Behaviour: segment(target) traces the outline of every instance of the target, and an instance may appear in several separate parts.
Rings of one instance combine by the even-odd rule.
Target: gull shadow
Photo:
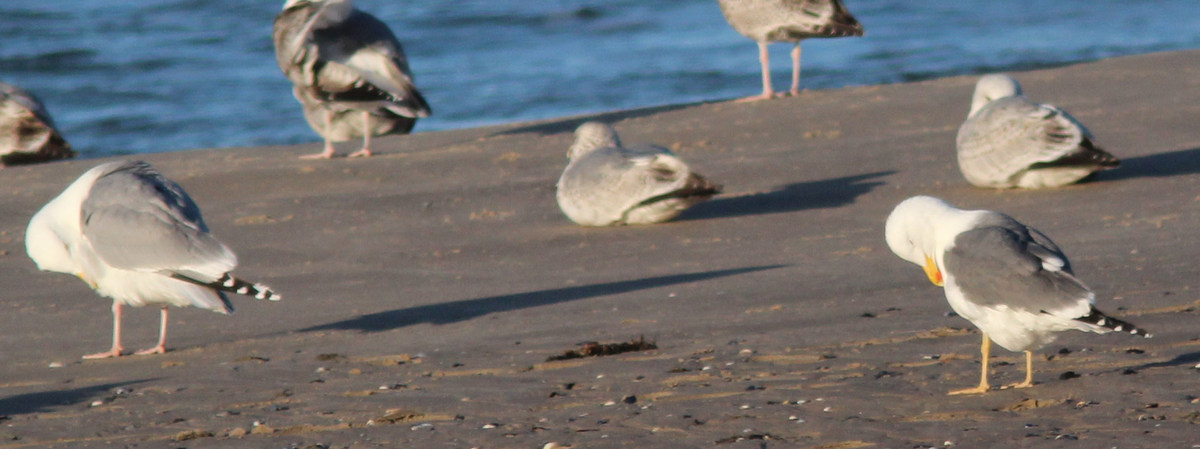
[[[492,135],[507,135],[529,133],[537,133],[541,135],[548,135],[574,132],[577,127],[583,123],[590,121],[598,121],[606,123],[611,123],[622,120],[630,119],[698,106],[705,104],[704,102],[657,106],[594,114],[547,122],[543,122],[514,128],[499,132]]]
[[[1151,368],[1166,367],[1185,365],[1191,365],[1193,366],[1200,362],[1200,352],[1192,352],[1179,355],[1172,359],[1167,361],[1149,363],[1133,367],[1134,370],[1139,370]]]
[[[146,382],[153,379],[144,379],[132,381],[103,384],[67,390],[49,391],[22,394],[0,399],[0,415],[14,415],[48,411],[53,407],[82,403],[90,400],[99,396],[108,396],[107,391],[114,388]]]
[[[634,291],[699,281],[779,268],[787,265],[761,266],[681,274],[553,289],[426,305],[369,314],[354,318],[302,329],[302,332],[326,330],[358,330],[364,332],[376,332],[390,330],[421,323],[446,324],[462,321],[489,314]]]
[[[789,212],[801,210],[836,207],[852,203],[858,197],[885,183],[871,179],[895,174],[894,170],[848,176],[826,180],[788,184],[768,192],[731,197],[717,197],[709,201],[700,203],[685,211],[676,221],[706,219]]]
[[[1187,149],[1123,159],[1119,168],[1094,173],[1093,181],[1097,182],[1118,180],[1142,177],[1165,177],[1200,173],[1200,148]]]

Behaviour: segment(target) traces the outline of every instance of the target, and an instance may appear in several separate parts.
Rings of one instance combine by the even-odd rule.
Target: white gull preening
[[[1026,355],[1026,381],[1012,386],[1019,388],[1032,386],[1032,351],[1053,341],[1058,331],[1075,330],[1103,333],[1118,331],[1150,337],[1145,331],[1129,323],[1109,317],[1094,307],[1095,294],[1074,276],[1065,254],[1044,234],[1001,213],[982,210],[959,210],[939,199],[926,196],[916,196],[901,202],[886,219],[886,241],[893,252],[903,259],[923,267],[930,281],[944,287],[947,300],[955,312],[982,330],[982,372],[980,386],[950,393],[982,393],[990,389],[987,377],[991,340],[1011,351],[1024,351]]]
[[[597,122],[588,122],[577,127],[575,141],[568,151],[569,161],[558,182],[556,196],[560,208],[568,218],[581,225],[599,226],[660,223],[674,218],[690,206],[708,199],[720,192],[721,186],[712,183],[693,171],[680,159],[667,149],[649,144],[623,148],[615,131],[608,125]]]
[[[0,166],[41,162],[72,157],[76,155],[69,144],[63,137],[41,101],[32,94],[13,85],[0,82]]]
[[[996,188],[1033,188],[1056,187],[1074,183],[1097,171],[1117,167],[1121,161],[1096,145],[1092,133],[1066,111],[1052,105],[1036,103],[1023,96],[1019,82],[1003,73],[982,76],[976,86],[968,118],[959,128],[957,136],[957,158],[962,175],[973,185]]]
[[[794,46],[791,54],[793,65],[791,95],[799,94],[801,41],[808,38],[827,38],[865,35],[863,28],[839,0],[718,0],[721,10],[728,23],[739,33],[756,41],[758,45],[762,75],[763,93],[743,100],[769,99],[775,95],[771,82],[768,46],[771,42],[791,42]]]
[[[278,302],[282,298],[266,286],[241,280],[231,275],[238,259],[231,250],[209,233],[198,207],[179,185],[163,176],[147,163],[139,161],[118,161],[103,164],[90,169],[34,215],[26,231],[26,251],[39,269],[76,275],[91,286],[99,294],[113,299],[113,345],[109,351],[89,355],[84,358],[116,357],[122,355],[120,331],[122,305],[138,306],[157,305],[162,306],[160,338],[157,345],[138,354],[164,353],[168,315],[167,306],[193,306],[228,315],[234,308],[224,293],[235,293]]]
[[[371,156],[370,136],[408,133],[414,128],[417,119],[432,114],[429,105],[416,87],[400,42],[388,26],[375,17],[355,8],[351,0],[288,0],[274,22],[273,37],[278,65],[294,86],[293,94],[301,104],[308,124],[326,140],[323,152],[305,157],[316,158],[330,158],[334,153],[333,141],[343,141],[358,137],[363,137],[363,147],[349,156]]]

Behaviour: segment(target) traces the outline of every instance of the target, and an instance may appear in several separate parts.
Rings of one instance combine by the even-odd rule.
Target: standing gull
[[[236,255],[208,232],[198,207],[181,187],[163,176],[147,163],[139,161],[118,161],[103,164],[90,169],[34,215],[26,231],[27,253],[41,270],[73,274],[85,281],[99,294],[113,299],[113,345],[109,351],[83,356],[89,358],[120,357],[122,353],[120,330],[123,304],[138,307],[149,304],[162,305],[160,337],[156,346],[135,354],[153,354],[165,352],[169,305],[198,307],[224,314],[232,313],[233,307],[224,293],[234,293],[277,302],[282,297],[262,284],[250,283],[232,276],[231,272],[237,264]]]
[[[568,151],[569,161],[557,184],[557,202],[566,216],[580,225],[599,226],[660,223],[674,218],[690,206],[708,199],[721,191],[721,187],[692,172],[684,162],[667,149],[650,145],[641,145],[628,148],[622,147],[615,130],[608,125],[597,122],[587,122],[577,128],[575,141]]]
[[[1024,225],[1004,214],[985,210],[970,211],[957,209],[939,199],[926,196],[916,196],[901,202],[888,217],[886,224],[886,240],[892,251],[903,259],[922,266],[930,281],[945,288],[946,297],[953,310],[983,331],[981,384],[974,388],[954,391],[949,394],[975,394],[989,391],[988,368],[991,340],[1011,351],[1024,351],[1026,356],[1026,378],[1012,388],[1032,387],[1032,351],[1054,341],[1056,332],[1074,329],[1104,334],[1113,331],[1124,331],[1134,335],[1151,336],[1132,324],[1109,317],[1094,307],[1095,294],[1074,276],[1066,256],[1050,239],[1036,229]]]
[[[1068,113],[1052,105],[1036,103],[1021,95],[1021,87],[1015,79],[1002,73],[983,76],[977,83],[968,119],[960,126],[957,136],[957,151],[959,167],[964,176],[971,184],[982,187],[1003,188],[1021,187],[1026,188],[1058,187],[1076,182],[1097,171],[1116,167],[1121,163],[1118,159],[1095,145],[1091,133]]]
[[[294,86],[293,93],[302,106],[307,121],[316,132],[324,137],[324,151],[304,158],[331,158],[334,153],[333,141],[343,141],[358,137],[363,137],[363,147],[349,157],[371,156],[370,136],[408,133],[414,128],[417,118],[430,116],[431,109],[414,84],[401,44],[386,24],[373,16],[355,8],[351,0],[288,0],[274,22],[273,35],[278,65]]]
[[[775,94],[771,83],[768,44],[772,42],[790,42],[795,45],[791,53],[793,67],[791,95],[799,95],[801,40],[809,38],[827,38],[865,35],[863,27],[838,0],[718,0],[724,16],[728,22],[738,33],[757,41],[762,72],[763,94],[743,99],[751,101],[772,98]]]
[[[75,153],[56,128],[54,123],[42,103],[33,95],[11,84],[0,82],[0,166],[34,163],[74,157]]]

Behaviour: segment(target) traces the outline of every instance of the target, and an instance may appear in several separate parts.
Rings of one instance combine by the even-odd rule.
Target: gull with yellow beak
[[[916,196],[901,202],[888,217],[886,225],[886,240],[892,251],[903,259],[922,266],[930,281],[944,288],[947,300],[954,311],[982,330],[982,373],[978,387],[954,391],[949,394],[977,394],[989,391],[988,362],[992,340],[1009,351],[1023,351],[1026,356],[1026,376],[1024,381],[1010,386],[1017,389],[1033,386],[1032,351],[1054,341],[1057,332],[1074,329],[1102,334],[1115,331],[1151,337],[1146,331],[1131,324],[1108,316],[1094,307],[1095,294],[1075,277],[1065,254],[1044,234],[1004,214],[991,211],[958,209],[939,199],[927,196]]]

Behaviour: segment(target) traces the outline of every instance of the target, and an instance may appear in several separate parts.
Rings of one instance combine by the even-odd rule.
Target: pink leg
[[[801,51],[800,42],[797,41],[791,53],[793,70],[792,79],[792,88],[791,86],[790,94],[794,96],[799,94],[800,90],[799,88],[800,72]]]
[[[364,127],[363,131],[364,135],[363,140],[363,147],[359,150],[349,155],[350,158],[359,157],[368,157],[373,155],[370,149],[371,128],[370,123],[370,114],[367,112],[363,112],[363,123]]]
[[[138,355],[161,354],[166,352],[165,345],[168,321],[168,308],[164,306],[161,310],[161,314],[160,337],[157,346],[147,349],[136,351],[135,354]]]
[[[331,140],[327,137],[330,131],[332,124],[332,111],[326,108],[324,115],[325,134],[324,143],[324,150],[320,153],[300,156],[301,159],[331,159],[335,150]]]
[[[121,332],[121,325],[122,307],[120,302],[114,301],[112,306],[113,322],[113,344],[109,351],[86,355],[83,356],[83,359],[92,359],[120,357],[123,349],[120,343],[121,339],[120,330]]]
[[[768,42],[758,42],[759,52],[760,65],[761,63],[763,91],[760,95],[748,97],[738,100],[738,102],[745,102],[763,100],[772,98],[775,94],[771,82],[770,65],[768,47]]]

